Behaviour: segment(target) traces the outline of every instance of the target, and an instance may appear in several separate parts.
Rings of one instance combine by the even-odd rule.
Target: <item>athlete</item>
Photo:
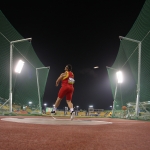
[[[55,105],[52,111],[50,112],[53,114],[57,113],[56,112],[56,110],[60,104],[61,100],[66,96],[66,100],[67,104],[70,109],[71,116],[71,120],[73,120],[73,119],[75,115],[75,114],[72,101],[72,96],[74,91],[74,87],[73,85],[75,81],[74,79],[74,75],[72,71],[72,67],[69,63],[68,66],[67,64],[64,70],[66,71],[60,75],[56,81],[56,86],[58,86],[61,81],[61,87],[58,93],[57,101],[56,99]]]

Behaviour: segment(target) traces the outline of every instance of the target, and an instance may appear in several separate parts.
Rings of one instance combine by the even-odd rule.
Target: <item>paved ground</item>
[[[46,150],[44,149],[53,150],[150,150],[150,122],[146,121],[130,120],[125,119],[105,118],[89,117],[91,118],[75,118],[72,122],[69,118],[69,116],[63,117],[56,116],[55,115],[56,119],[54,119],[50,116],[0,116],[0,150]]]
[[[57,118],[53,119],[52,117],[50,118],[24,118],[22,117],[14,118],[13,117],[11,118],[6,117],[8,118],[3,118],[0,120],[7,121],[21,123],[36,124],[40,124],[55,125],[95,125],[108,124],[112,124],[112,122],[104,121],[92,120],[88,119],[84,120],[86,119],[75,119],[71,121],[70,119],[62,118]]]

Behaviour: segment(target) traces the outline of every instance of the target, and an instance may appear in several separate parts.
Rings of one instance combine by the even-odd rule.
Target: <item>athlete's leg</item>
[[[73,103],[71,102],[73,93],[74,92],[74,88],[73,87],[69,87],[69,90],[67,94],[66,95],[66,101],[68,105],[68,106],[70,109],[71,117],[71,119],[72,121],[75,115],[74,108],[73,107]]]
[[[56,110],[60,104],[60,103],[62,99],[58,97],[57,96],[57,100],[56,100],[54,105],[55,105],[52,110],[51,113],[54,114],[56,113]]]
[[[66,95],[66,101],[68,105],[68,108],[69,106],[71,113],[73,110],[73,103],[71,102],[73,93],[74,92],[74,88],[69,86],[68,89],[68,91]]]
[[[62,98],[57,97],[57,99],[55,103],[55,105],[53,111],[55,108],[55,112],[56,110],[59,106],[62,99]]]
[[[71,109],[69,110],[73,109],[73,102],[72,104],[71,100],[66,100],[67,103],[69,108]]]
[[[69,108],[70,108],[70,110],[71,118],[69,119],[73,120],[75,116],[75,112],[73,106],[73,102],[72,104],[71,100],[66,100],[67,103]]]
[[[51,113],[55,113],[56,111],[56,110],[60,104],[60,103],[62,99],[65,95],[65,88],[63,87],[61,87],[58,93],[58,96],[55,102],[55,105],[52,111],[51,112]]]

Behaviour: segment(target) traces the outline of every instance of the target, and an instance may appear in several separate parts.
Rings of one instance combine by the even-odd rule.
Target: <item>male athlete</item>
[[[72,121],[75,115],[75,112],[74,111],[72,101],[71,103],[73,92],[74,92],[74,88],[73,85],[75,81],[74,79],[74,75],[72,71],[72,67],[69,63],[67,66],[66,64],[65,71],[65,72],[60,75],[56,81],[56,86],[58,86],[61,81],[61,87],[58,93],[58,95],[57,99],[55,103],[55,105],[52,111],[50,112],[53,114],[57,113],[56,112],[56,108],[57,109],[61,101],[64,97],[65,95],[66,97],[66,101],[68,105],[68,107],[70,108],[71,118]]]

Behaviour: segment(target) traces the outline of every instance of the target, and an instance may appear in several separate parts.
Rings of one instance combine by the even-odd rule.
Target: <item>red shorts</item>
[[[66,100],[72,100],[72,96],[74,91],[74,87],[69,85],[65,85],[67,86],[62,86],[59,91],[58,96],[58,97],[62,99],[62,97],[63,99],[65,95],[66,96]]]

